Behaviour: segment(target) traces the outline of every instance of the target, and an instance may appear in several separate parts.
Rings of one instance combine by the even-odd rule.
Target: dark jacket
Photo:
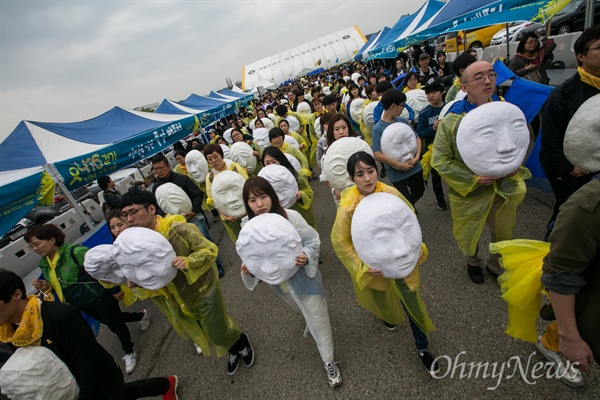
[[[581,82],[578,72],[577,73],[551,92],[543,107],[542,114],[542,133],[540,157],[541,165],[547,175],[551,177],[564,177],[573,171],[574,167],[567,159],[564,154],[563,147],[563,143],[567,127],[571,119],[579,107],[587,100],[600,92],[600,90]]]
[[[103,191],[105,202],[106,203],[107,203],[109,209],[113,210],[114,209],[120,209],[120,202],[122,195],[118,192],[113,190],[113,191],[107,189]]]
[[[50,349],[65,363],[75,378],[80,388],[79,400],[105,400],[122,399],[123,381],[122,373],[110,354],[97,342],[91,329],[78,310],[70,306],[60,303],[43,301],[41,307],[41,314],[43,326],[41,345]]]
[[[169,182],[174,184],[181,188],[187,195],[190,199],[192,203],[192,212],[197,214],[202,212],[203,193],[194,182],[187,176],[180,174],[171,171],[168,177],[164,178],[159,178],[153,186],[153,193],[155,193],[156,189],[161,185]]]

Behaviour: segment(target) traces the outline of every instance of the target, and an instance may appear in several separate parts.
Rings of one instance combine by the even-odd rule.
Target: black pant
[[[159,396],[166,393],[168,390],[170,385],[168,379],[164,377],[159,377],[155,378],[151,378],[143,379],[123,384],[123,400],[131,400]]]
[[[237,342],[228,350],[230,354],[237,354],[246,347],[250,344],[246,334],[242,332]]]
[[[574,177],[570,175],[566,175],[559,177],[554,177],[545,171],[556,198],[553,213],[550,222],[554,221],[559,211],[560,206],[566,202],[571,195],[584,185],[588,183],[595,174],[589,174],[578,177]]]
[[[441,200],[439,199],[444,199],[444,193],[442,184],[442,180],[440,176],[437,172],[436,170],[432,169],[430,175],[432,183],[433,190],[436,197],[436,199]]]
[[[117,336],[121,344],[123,350],[125,354],[129,354],[133,352],[133,344],[130,333],[125,323],[128,322],[140,321],[143,317],[143,313],[132,313],[122,312],[117,301],[110,292],[105,291],[93,305],[87,309],[83,310],[86,314],[104,324]]]
[[[422,170],[400,181],[392,182],[392,185],[399,191],[403,194],[403,195],[414,207],[417,201],[423,196],[425,188],[424,183]]]

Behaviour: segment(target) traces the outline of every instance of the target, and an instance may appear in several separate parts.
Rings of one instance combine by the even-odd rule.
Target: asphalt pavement
[[[246,369],[242,364],[233,378],[226,374],[226,358],[198,356],[191,341],[184,340],[171,328],[166,319],[150,301],[137,302],[130,309],[150,308],[152,325],[147,332],[141,333],[137,324],[129,324],[139,357],[137,369],[126,380],[176,374],[180,378],[179,398],[185,400],[208,399],[295,399],[342,398],[346,399],[379,398],[477,399],[481,398],[534,399],[600,398],[600,375],[597,364],[585,378],[585,388],[574,389],[555,379],[546,377],[545,358],[537,352],[534,344],[516,340],[506,335],[507,309],[496,282],[486,273],[483,285],[474,285],[466,274],[466,263],[451,234],[451,212],[437,210],[431,186],[416,205],[425,242],[430,250],[429,257],[421,268],[422,295],[430,316],[437,330],[429,336],[431,353],[441,361],[440,379],[431,378],[421,363],[407,322],[390,333],[374,315],[358,306],[349,274],[335,255],[329,237],[337,209],[325,184],[311,180],[315,193],[314,210],[317,217],[324,263],[320,267],[323,278],[333,330],[336,360],[343,376],[343,386],[330,389],[315,343],[310,336],[304,338],[305,323],[301,315],[292,310],[263,282],[252,292],[247,290],[240,279],[240,260],[230,239],[219,221],[211,227],[211,235],[218,245],[227,272],[221,281],[228,312],[249,336],[256,354],[255,366]],[[531,188],[518,212],[514,237],[542,240],[554,196]],[[98,339],[123,366],[118,339],[103,326]],[[489,236],[486,227],[482,239],[482,248],[485,255]],[[543,324],[540,320],[538,328],[543,333]]]

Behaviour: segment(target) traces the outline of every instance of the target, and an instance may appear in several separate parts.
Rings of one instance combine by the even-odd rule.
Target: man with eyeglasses
[[[157,188],[163,184],[169,182],[175,184],[183,190],[189,198],[192,204],[192,210],[183,215],[187,221],[197,226],[198,228],[207,239],[214,243],[210,235],[204,213],[202,209],[203,193],[193,181],[186,175],[176,173],[172,171],[168,159],[162,154],[158,154],[152,160],[153,170],[158,178],[153,187],[153,194],[155,194]],[[216,262],[220,277],[224,276],[224,271],[220,257],[217,256]]]
[[[189,338],[201,349],[203,354],[210,355],[209,343],[215,347],[218,356],[229,353],[227,372],[230,376],[236,373],[241,359],[248,368],[254,363],[254,352],[247,335],[243,333],[227,312],[218,277],[215,261],[217,254],[217,247],[203,236],[194,224],[186,223],[180,215],[163,217],[156,215],[157,205],[155,197],[149,191],[130,191],[121,198],[121,208],[124,217],[131,227],[142,227],[152,229],[160,233],[170,242],[177,256],[171,263],[172,267],[177,269],[177,274],[170,284],[154,293],[151,298],[179,334],[185,338]]]
[[[449,186],[449,197],[453,221],[453,233],[459,248],[466,258],[468,275],[474,283],[481,284],[485,280],[481,269],[487,263],[479,257],[479,242],[484,223],[487,223],[490,229],[492,242],[512,239],[517,207],[522,201],[526,193],[524,180],[530,176],[528,169],[520,168],[502,179],[475,175],[464,163],[456,145],[456,134],[463,117],[472,110],[491,101],[501,101],[495,93],[496,74],[491,63],[484,61],[476,61],[466,68],[461,77],[462,90],[467,93],[465,98],[453,104],[446,115],[438,124],[438,128],[432,147],[432,166]],[[504,271],[499,264],[499,255],[490,255],[486,270],[496,279]]]

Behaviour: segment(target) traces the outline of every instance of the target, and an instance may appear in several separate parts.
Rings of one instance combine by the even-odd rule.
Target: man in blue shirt
[[[390,181],[395,188],[399,190],[410,203],[414,206],[424,193],[424,184],[421,164],[419,162],[421,150],[421,140],[415,132],[417,142],[417,150],[415,156],[411,159],[404,163],[399,162],[383,154],[381,150],[381,138],[384,131],[387,127],[394,123],[404,123],[409,126],[411,126],[405,118],[399,118],[404,108],[404,104],[406,100],[406,95],[400,91],[395,89],[389,89],[383,95],[380,102],[384,109],[381,119],[377,122],[373,128],[372,135],[372,147],[375,159],[385,165],[386,170]]]
[[[419,115],[417,128],[417,132],[422,142],[422,148],[428,152],[428,146],[432,144],[437,130],[438,122],[438,117],[442,109],[445,104],[443,100],[444,86],[439,78],[431,78],[424,88],[428,101],[430,105],[423,109]],[[441,177],[434,168],[430,174],[433,188],[436,198],[437,208],[441,210],[447,210],[447,205],[444,196]]]

